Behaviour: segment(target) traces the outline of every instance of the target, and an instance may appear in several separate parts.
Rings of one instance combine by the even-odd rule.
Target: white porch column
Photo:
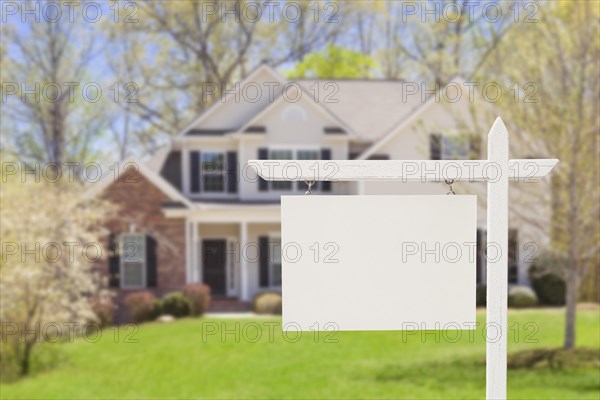
[[[249,301],[249,282],[248,263],[246,251],[247,250],[246,246],[248,241],[247,226],[247,222],[243,221],[240,224],[240,258],[241,278],[240,297],[242,301]]]

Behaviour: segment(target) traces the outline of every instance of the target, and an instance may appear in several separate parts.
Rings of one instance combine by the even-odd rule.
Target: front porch
[[[256,294],[265,291],[281,291],[281,255],[280,218],[279,205],[270,205],[256,208],[245,206],[245,215],[239,215],[238,210],[230,209],[225,212],[199,213],[195,215],[188,215],[186,219],[186,283],[203,283],[211,287],[211,295],[214,300],[215,311],[242,311],[243,305],[232,306],[234,302],[249,304]]]

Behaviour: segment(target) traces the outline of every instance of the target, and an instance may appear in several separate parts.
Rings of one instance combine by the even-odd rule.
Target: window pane
[[[129,287],[139,287],[143,285],[143,264],[140,262],[125,262],[123,265],[123,285]]]
[[[292,188],[292,181],[272,181],[272,189],[275,190],[291,190]]]
[[[286,160],[289,159],[293,159],[293,155],[291,150],[270,150],[270,158],[275,160],[282,159]],[[292,190],[292,181],[272,181],[271,186],[272,190]]]
[[[290,150],[271,150],[270,153],[270,159],[276,159],[274,160],[281,159],[293,159],[292,151]]]
[[[320,160],[321,156],[319,150],[297,150],[297,160]],[[302,191],[306,191],[306,186],[305,182],[298,182],[297,185],[298,190]],[[318,181],[313,184],[311,190],[319,190],[319,183]]]
[[[121,253],[124,262],[143,262],[145,258],[145,236],[141,235],[123,235],[121,243]]]
[[[122,269],[121,284],[124,287],[142,287],[144,283],[145,266],[146,260],[145,235],[137,234],[124,234],[121,238],[121,271]]]
[[[203,186],[205,192],[224,192],[224,181],[223,176],[215,175],[203,175]]]
[[[223,192],[225,187],[225,157],[223,153],[215,153],[207,152],[202,154],[202,161],[201,165],[202,171],[202,175],[203,191],[208,192]]]
[[[445,136],[445,134],[442,138],[442,159],[469,159],[470,152],[469,139],[467,136],[463,135]]]
[[[319,151],[315,150],[299,150],[297,154],[297,159],[300,160],[316,160],[320,159],[320,156]]]
[[[281,286],[281,270],[282,266],[281,257],[281,238],[270,238],[270,251],[271,255],[270,264],[270,286]]]

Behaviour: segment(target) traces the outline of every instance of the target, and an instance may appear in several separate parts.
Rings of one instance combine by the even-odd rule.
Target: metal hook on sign
[[[449,192],[447,192],[447,195],[454,195],[456,194],[453,189],[452,186],[453,182],[454,184],[454,179],[449,179],[451,180],[445,179],[445,183],[449,186]]]
[[[305,181],[305,182],[308,186],[308,188],[306,192],[305,191],[305,195],[312,195],[312,187],[315,183],[315,181]]]

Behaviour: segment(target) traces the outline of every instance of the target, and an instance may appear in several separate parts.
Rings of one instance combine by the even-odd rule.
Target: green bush
[[[533,279],[532,280],[532,286],[540,302],[547,305],[565,305],[566,287],[564,280],[554,273],[547,273]]]
[[[189,316],[191,312],[191,308],[190,301],[186,298],[182,292],[171,292],[163,297],[160,302],[160,309],[162,314],[166,314],[171,315],[176,318],[180,318],[182,317]]]
[[[538,300],[536,295],[534,291],[530,288],[525,286],[514,286],[509,289],[508,294],[508,307],[521,308],[530,307],[534,306],[538,304]]]
[[[566,285],[561,275],[568,261],[566,257],[556,252],[546,250],[541,253],[536,264],[532,265],[529,271],[529,275],[532,286],[538,297],[540,303],[548,305],[565,305]]]
[[[150,291],[139,291],[127,295],[124,301],[125,305],[127,308],[132,319],[136,324],[154,319],[156,312],[155,296]]]
[[[476,306],[483,307],[487,306],[486,305],[487,287],[486,285],[485,285],[478,285],[476,289]]]
[[[154,311],[151,316],[151,320],[155,320],[162,315],[163,315],[162,306],[162,301],[160,298],[156,298],[154,302]]]
[[[183,295],[188,299],[190,306],[191,316],[199,316],[203,315],[208,308],[210,301],[210,287],[206,285],[202,284],[187,284],[183,290]]]
[[[20,355],[23,342],[21,333],[15,334],[13,330],[8,329],[11,325],[9,321],[2,321],[0,324],[0,334],[2,337],[0,356],[0,383],[16,381],[20,376],[20,367],[21,359]]]
[[[276,292],[262,292],[255,296],[253,303],[253,311],[258,314],[265,314],[282,315],[282,298],[280,293]]]

